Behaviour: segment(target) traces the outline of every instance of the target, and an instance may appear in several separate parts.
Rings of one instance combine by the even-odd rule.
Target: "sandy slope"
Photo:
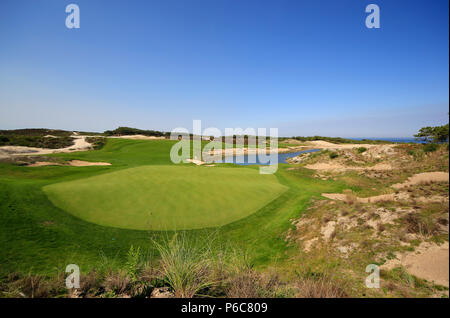
[[[88,150],[91,149],[91,144],[86,141],[86,136],[73,135],[70,137],[74,138],[74,145],[64,148],[57,149],[37,148],[33,147],[13,146],[4,146],[0,147],[0,158],[7,158],[12,156],[23,155],[42,155],[46,154],[68,152]]]
[[[443,286],[449,287],[449,243],[446,242],[440,246],[434,243],[423,243],[413,252],[408,252],[397,256],[397,259],[390,260],[380,267],[382,269],[391,269],[400,265],[405,267],[408,271],[411,274]]]
[[[447,172],[424,172],[426,173],[422,173],[416,174],[411,177],[405,182],[392,185],[392,187],[398,189],[406,187],[413,185],[431,182],[449,182],[449,173]]]

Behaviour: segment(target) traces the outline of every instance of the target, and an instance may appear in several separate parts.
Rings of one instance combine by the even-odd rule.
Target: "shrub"
[[[366,149],[368,148],[363,147],[359,147],[358,149],[357,147],[357,151],[358,153],[362,153],[368,150]]]
[[[404,219],[406,223],[408,232],[422,235],[426,236],[430,236],[438,232],[438,227],[436,223],[429,217],[421,216],[416,213],[409,213]]]
[[[135,135],[156,136],[160,137],[162,136],[166,136],[166,133],[160,131],[148,130],[143,130],[135,128],[127,127],[118,127],[117,129],[113,130],[108,130],[103,133],[108,136],[117,135]]]
[[[423,148],[424,152],[427,153],[436,151],[439,147],[438,145],[434,143],[429,143],[431,144],[425,144]]]
[[[93,149],[98,150],[102,148],[106,143],[106,138],[102,137],[87,137],[86,140],[87,142],[92,144]]]
[[[335,152],[330,152],[329,154],[329,158],[332,159],[334,159],[338,157],[338,154]]]
[[[325,273],[317,272],[311,272],[308,268],[308,270],[305,274],[301,275],[297,284],[297,291],[296,297],[303,298],[344,298],[348,296],[341,284],[331,278],[331,276]]]
[[[11,146],[20,146],[31,147],[46,148],[55,149],[69,147],[73,145],[73,138],[67,136],[52,138],[50,137],[38,136],[13,135],[9,136],[0,136],[0,146],[8,145]]]
[[[120,271],[114,272],[112,271],[108,273],[104,282],[105,289],[109,292],[118,295],[123,294],[130,290],[132,286],[131,278],[128,276],[126,272],[122,271],[118,270]]]
[[[101,286],[101,280],[96,271],[91,271],[87,274],[81,274],[80,277],[80,293],[83,297],[89,294],[97,294],[102,289]]]
[[[249,298],[272,297],[270,298],[279,297],[286,297],[286,288],[280,281],[277,275],[272,274],[268,275],[263,275],[251,270],[242,272],[230,278],[227,284],[226,291],[226,296],[229,298]]]
[[[131,279],[133,282],[136,281],[139,274],[142,268],[140,261],[140,247],[136,248],[133,247],[135,246],[131,246],[127,254],[127,261],[125,265],[125,269],[127,274]]]

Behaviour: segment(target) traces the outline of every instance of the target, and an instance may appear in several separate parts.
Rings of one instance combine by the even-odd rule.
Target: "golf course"
[[[151,141],[108,138],[105,146],[99,150],[53,154],[48,156],[60,160],[81,160],[91,162],[106,162],[112,165],[79,167],[65,166],[49,166],[35,167],[21,166],[5,163],[0,163],[1,244],[2,274],[14,271],[49,273],[65,264],[76,263],[85,272],[100,265],[106,259],[115,266],[120,267],[126,259],[126,255],[131,245],[139,246],[144,253],[155,253],[150,239],[162,239],[175,232],[184,231],[187,236],[198,237],[214,234],[217,245],[225,244],[246,250],[255,264],[269,264],[272,260],[286,258],[288,247],[283,235],[291,226],[290,219],[300,216],[311,198],[325,191],[339,191],[345,183],[317,180],[310,178],[312,171],[287,171],[288,164],[280,164],[278,171],[275,175],[261,175],[257,166],[242,166],[231,164],[217,164],[213,166],[196,166],[190,163],[172,164],[169,155],[175,140],[155,140]]]

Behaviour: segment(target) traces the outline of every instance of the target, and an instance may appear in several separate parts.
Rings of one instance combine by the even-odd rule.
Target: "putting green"
[[[80,218],[96,224],[120,228],[146,230],[173,230],[196,229],[221,226],[248,216],[264,206],[288,189],[279,183],[275,175],[261,175],[257,169],[241,168],[178,166],[142,166],[77,180],[52,184],[44,187],[44,190],[54,205]]]

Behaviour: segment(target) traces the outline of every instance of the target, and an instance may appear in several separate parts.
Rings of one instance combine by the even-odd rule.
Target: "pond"
[[[296,152],[286,153],[279,153],[278,156],[278,163],[287,163],[286,159],[291,158],[297,156],[300,154],[304,153],[308,153],[317,152],[321,150],[319,149],[308,149],[310,150],[305,150]],[[254,162],[249,163],[248,160],[248,155],[242,155],[236,156],[236,155],[231,159],[233,159],[233,163],[240,165],[250,165],[254,164],[259,165],[267,165],[270,163],[261,163],[259,160],[258,156],[256,156],[256,163]],[[225,162],[225,158],[220,159],[222,160],[215,160],[216,163],[223,163]],[[231,156],[227,156],[227,161],[230,160]]]

